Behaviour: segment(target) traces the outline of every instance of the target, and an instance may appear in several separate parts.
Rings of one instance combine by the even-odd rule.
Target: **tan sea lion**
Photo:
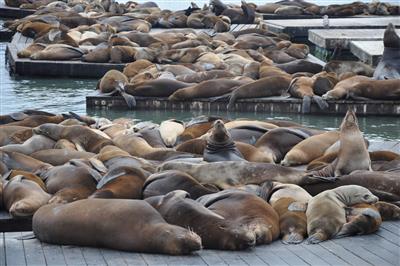
[[[168,224],[157,211],[146,202],[140,200],[110,199],[86,199],[68,204],[53,204],[45,206],[34,215],[32,227],[36,237],[41,241],[54,244],[89,246],[97,247],[97,246],[121,250],[139,252],[162,253],[174,255],[179,255],[191,253],[193,251],[201,249],[201,238],[196,234],[184,228]],[[105,219],[109,222],[104,223]]]
[[[64,116],[60,115],[53,116],[43,115],[30,115],[22,120],[13,122],[7,124],[7,126],[19,126],[32,127],[36,127],[42,124],[47,123],[53,123],[57,124],[65,120]]]
[[[344,186],[323,192],[314,197],[309,201],[306,213],[307,217],[307,230],[309,237],[306,241],[311,244],[315,244],[333,237],[340,233],[341,228],[346,222],[346,215],[344,207],[348,207],[356,204],[363,203],[371,204],[377,202],[378,198],[371,193],[368,189],[355,185]]]
[[[22,50],[18,51],[17,56],[20,58],[30,58],[31,55],[39,51],[41,51],[46,48],[46,46],[45,44],[37,43],[33,43],[31,44]]]
[[[110,63],[120,64],[123,63],[129,63],[133,61],[134,61],[137,50],[135,47],[127,46],[113,46],[110,51]]]
[[[22,143],[28,139],[32,136],[32,130],[30,127],[14,126],[3,125],[1,126],[0,127],[0,147],[5,145],[12,144]]]
[[[96,48],[90,51],[86,54],[82,56],[82,61],[87,62],[105,63],[109,62],[110,58],[110,55],[111,47],[106,46],[102,45],[98,45]]]
[[[101,91],[99,92],[105,93],[109,93],[115,90],[119,83],[125,84],[128,83],[128,79],[124,74],[117,70],[109,70],[109,71],[104,74],[104,75],[99,81],[97,85],[97,89]]]
[[[46,149],[50,149],[54,147],[55,141],[50,138],[47,137],[42,135],[33,135],[33,136],[21,144],[9,144],[0,148],[0,150],[11,152],[18,152],[27,155],[29,155],[37,151],[38,151]]]
[[[332,72],[329,72],[323,71],[319,73],[318,73],[313,76],[314,81],[313,86],[313,90],[315,94],[321,96],[326,93],[330,90],[334,88],[334,87],[339,81],[339,79],[336,73]]]
[[[70,141],[66,139],[60,139],[55,143],[54,148],[55,149],[65,149],[73,151],[76,151],[77,149],[75,144]]]
[[[68,45],[62,44],[51,44],[47,46],[46,47],[46,48],[42,50],[32,54],[29,59],[38,60],[68,60],[81,58],[84,53],[81,49]]]
[[[123,70],[123,74],[127,77],[129,78],[133,77],[148,67],[152,66],[154,64],[149,61],[144,59],[140,59],[126,65]]]
[[[42,206],[46,204],[49,200],[51,196],[42,189],[37,183],[26,178],[22,174],[14,177],[4,185],[3,192],[3,200],[5,207],[13,217],[27,217],[31,216]]]
[[[324,67],[323,70],[329,72],[333,72],[337,74],[337,76],[339,76],[347,72],[351,72],[357,74],[355,75],[359,75],[371,77],[374,73],[374,69],[370,66],[364,63],[357,61],[345,61],[331,60],[333,61],[329,61]]]
[[[148,144],[146,140],[140,137],[140,135],[134,134],[128,134],[126,135],[120,135],[116,136],[113,140],[113,142],[116,146],[129,153],[130,155],[142,157],[147,154],[160,150],[165,150],[165,148],[154,148]]]
[[[52,165],[55,166],[62,165],[66,163],[72,159],[88,159],[93,157],[97,154],[94,153],[74,150],[64,149],[44,149],[31,154],[29,155],[33,158]]]
[[[45,184],[42,179],[38,176],[30,172],[21,170],[12,170],[7,173],[6,173],[1,177],[5,180],[10,180],[15,177],[20,175],[24,176],[24,178],[34,182],[38,184],[43,190],[43,191],[47,192],[47,189]]]
[[[0,161],[3,165],[0,169],[4,171],[0,173],[0,174],[4,174],[11,170],[22,170],[34,173],[39,175],[41,173],[52,167],[51,165],[38,160],[26,155],[16,152],[12,152],[0,151]]]

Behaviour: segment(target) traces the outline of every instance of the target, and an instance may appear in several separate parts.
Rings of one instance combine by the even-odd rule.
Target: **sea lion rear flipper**
[[[302,113],[310,113],[311,109],[311,97],[309,96],[305,96],[303,97],[302,106]]]
[[[323,232],[321,231],[319,231],[309,236],[306,241],[307,244],[316,244],[324,241],[328,239],[327,235]]]
[[[232,110],[237,99],[237,94],[233,94],[235,93],[233,91],[231,95],[230,94],[229,102],[227,106],[227,110],[230,111]]]
[[[314,102],[316,102],[320,109],[324,110],[325,109],[329,107],[328,103],[323,99],[322,98],[322,97],[316,95],[315,94],[312,98]]]
[[[308,203],[300,202],[293,202],[288,206],[288,210],[290,211],[294,211],[305,212],[307,209]]]
[[[136,106],[136,101],[135,97],[127,93],[126,93],[124,84],[120,82],[118,82],[118,84],[116,86],[116,90],[119,91],[119,92],[126,102],[129,108],[132,109]]]

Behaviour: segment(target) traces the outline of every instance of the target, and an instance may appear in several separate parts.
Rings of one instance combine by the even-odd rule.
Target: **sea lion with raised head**
[[[68,204],[54,204],[43,206],[34,216],[32,225],[35,236],[41,241],[54,244],[102,247],[135,252],[163,253],[173,255],[183,255],[201,249],[201,238],[196,234],[184,228],[168,224],[156,210],[146,202],[141,200],[110,199],[86,199]]]

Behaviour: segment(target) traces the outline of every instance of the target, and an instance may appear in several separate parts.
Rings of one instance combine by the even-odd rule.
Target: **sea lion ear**
[[[290,211],[294,211],[305,212],[307,209],[308,203],[296,202],[291,203],[288,207],[289,212]]]

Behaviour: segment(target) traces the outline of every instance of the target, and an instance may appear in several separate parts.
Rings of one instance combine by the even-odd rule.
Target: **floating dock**
[[[284,20],[278,20],[266,21],[269,30],[278,33],[285,33],[291,36],[292,40],[307,40],[308,36],[308,31],[314,29],[324,29],[323,19],[301,19],[303,20],[295,19],[286,19]],[[384,17],[363,17],[341,18],[329,18],[329,29],[385,29],[390,22],[393,23],[396,27],[400,26],[400,16],[386,16]]]
[[[378,64],[383,54],[384,48],[383,41],[351,41],[349,45],[351,53],[354,55],[359,59],[365,63],[375,66]]]
[[[313,102],[311,106],[311,114],[345,114],[349,108],[353,108],[359,115],[375,115],[396,116],[400,115],[400,101],[367,101],[369,102],[360,101],[338,100],[340,101],[328,101],[329,105],[327,109],[322,110]],[[199,111],[227,111],[227,102],[212,102],[208,99],[196,99],[193,101],[188,101],[170,102],[167,98],[147,97],[135,97],[137,102],[136,109],[149,110],[176,110]],[[274,112],[287,113],[302,113],[302,99],[279,97],[269,97],[263,98],[241,99],[236,102],[234,110],[241,112],[265,112],[270,113]],[[119,96],[86,96],[86,106],[89,110],[91,108],[114,109],[129,109],[123,97]]]
[[[22,218],[16,219],[11,216],[7,211],[0,211],[0,232],[6,232],[27,231],[31,231],[32,229],[32,219],[30,218]],[[1,245],[0,244],[0,248],[1,250]],[[2,265],[1,262],[0,265]]]
[[[13,7],[6,6],[5,4],[1,3],[0,4],[0,17],[3,18],[23,18],[34,13],[37,10],[29,9],[24,9]]]
[[[16,265],[20,266],[29,265],[128,265],[209,265],[286,265],[306,266],[311,265],[378,265],[382,266],[399,265],[400,257],[400,221],[387,221],[382,223],[379,230],[373,234],[335,239],[322,242],[318,244],[310,245],[303,243],[296,245],[284,245],[278,240],[268,245],[258,246],[251,250],[239,251],[202,250],[186,256],[174,256],[128,252],[107,249],[87,247],[54,245],[43,243],[36,239],[17,240],[20,238],[31,233],[26,232],[0,233],[0,265]]]

